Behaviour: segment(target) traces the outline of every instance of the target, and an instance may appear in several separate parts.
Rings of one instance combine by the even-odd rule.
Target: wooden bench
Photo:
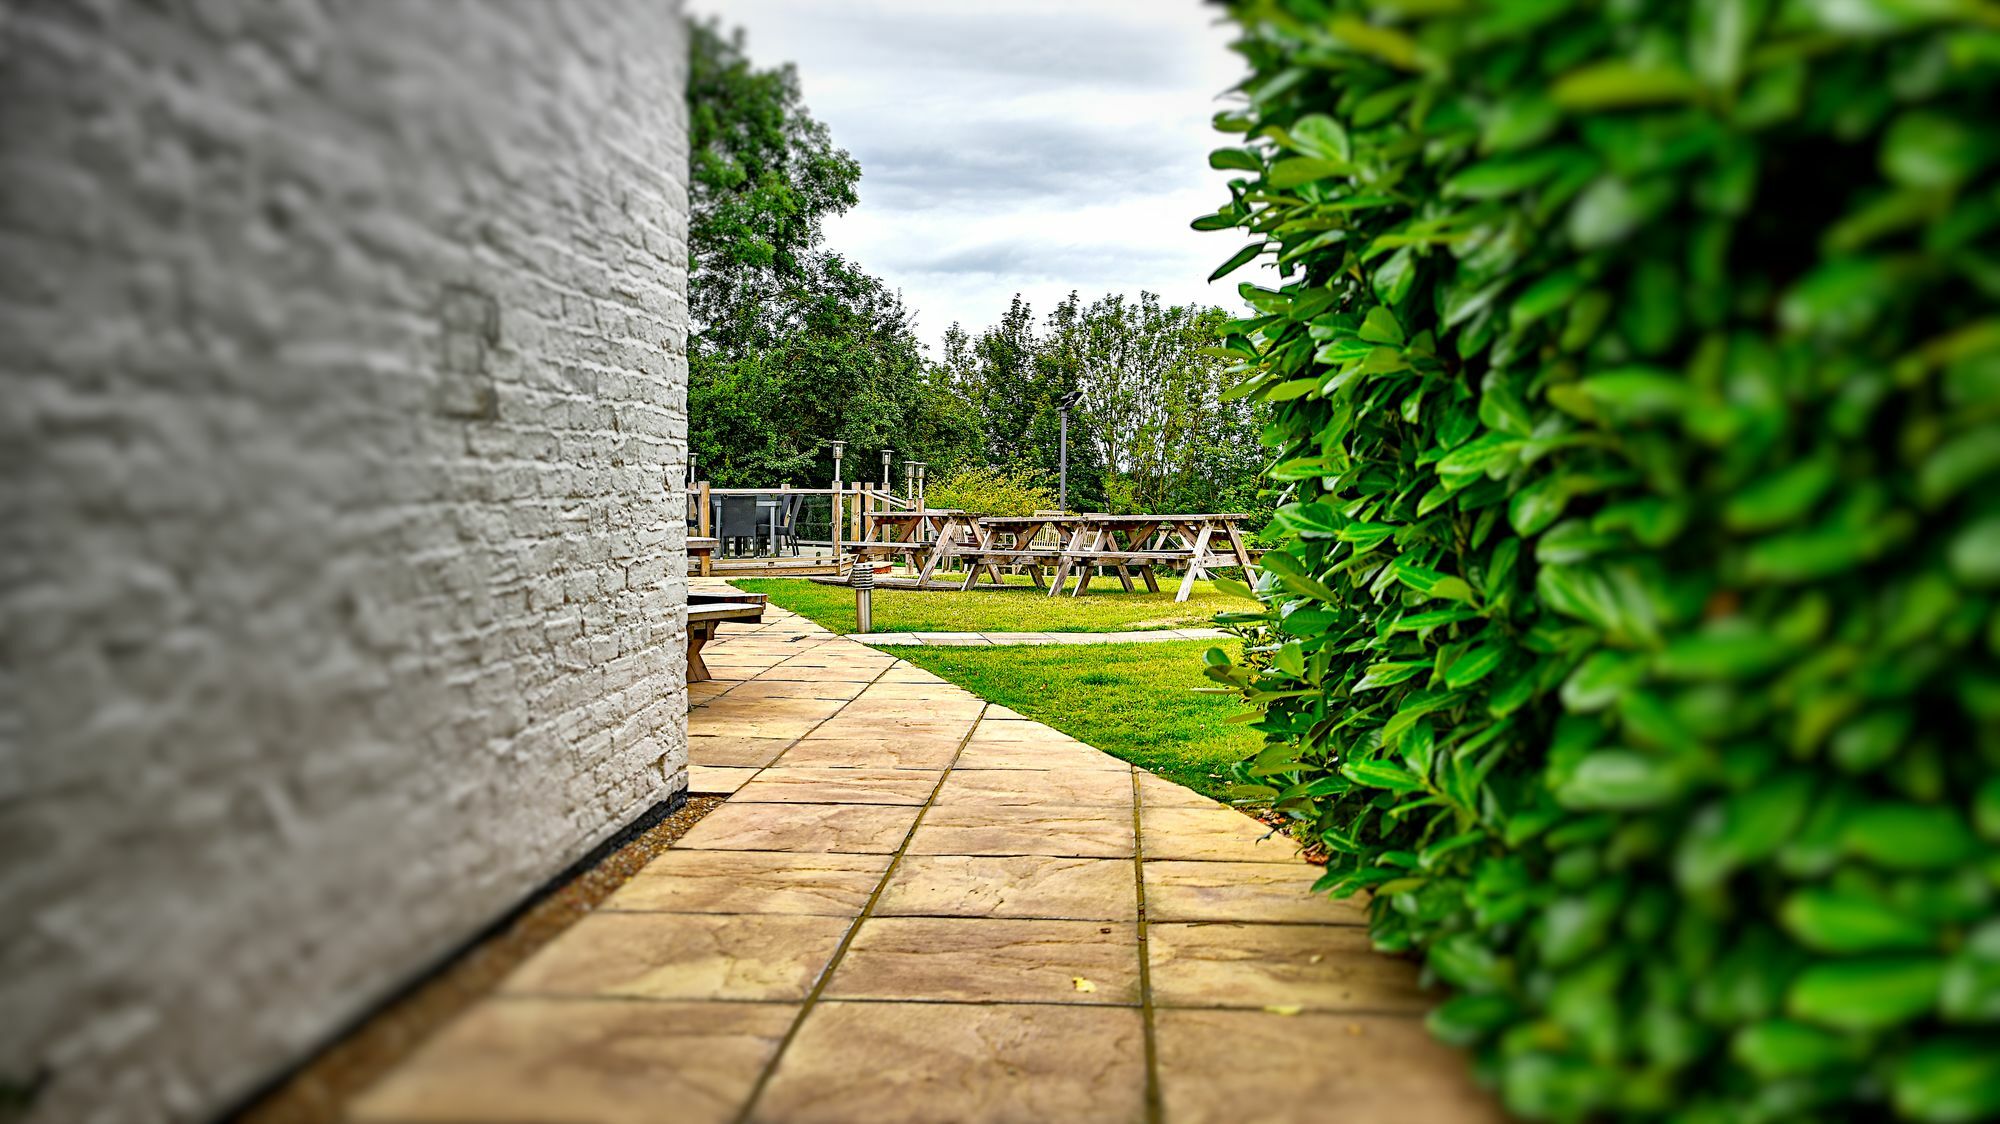
[[[1036,588],[1046,588],[1042,567],[1052,567],[1061,559],[1063,552],[1054,548],[979,546],[952,549],[949,555],[949,561],[965,563],[967,573],[960,590],[970,590],[974,587],[982,568],[987,568],[995,583],[999,584],[997,572],[989,568],[1004,566],[1025,566]]]
[[[1074,550],[1063,552],[1062,557],[1065,567],[1078,570],[1078,582],[1073,597],[1087,590],[1094,568],[1101,566],[1113,569],[1125,592],[1135,591],[1130,567],[1140,566],[1139,575],[1150,592],[1159,592],[1159,586],[1151,568],[1156,565],[1171,565],[1188,560],[1184,552],[1101,548],[1089,550]]]
[[[689,535],[686,540],[686,547],[691,563],[690,569],[696,571],[702,576],[709,576],[712,572],[712,559],[720,541],[716,538]]]
[[[712,677],[701,657],[701,652],[721,624],[729,621],[760,622],[768,599],[768,595],[732,591],[728,593],[707,593],[689,592],[688,599],[687,683],[708,682]]]

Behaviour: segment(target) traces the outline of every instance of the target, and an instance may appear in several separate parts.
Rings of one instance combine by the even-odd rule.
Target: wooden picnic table
[[[953,554],[968,561],[967,572],[961,590],[973,589],[983,571],[995,586],[1002,585],[999,566],[1020,566],[1026,569],[1037,588],[1044,588],[1043,568],[1054,570],[1060,561],[1066,529],[1086,517],[1059,513],[1040,513],[1020,516],[983,516],[974,520],[971,529],[974,542],[967,548]],[[1056,547],[1037,547],[1034,543],[1044,530],[1055,531],[1058,541]]]
[[[1159,591],[1150,567],[1156,564],[1187,567],[1175,599],[1178,603],[1190,597],[1194,582],[1214,569],[1241,566],[1247,571],[1253,563],[1242,538],[1241,525],[1249,516],[1239,513],[1124,515],[1090,514],[1077,517],[1048,588],[1051,597],[1063,591],[1065,579],[1075,570],[1078,581],[1069,596],[1079,596],[1087,589],[1093,570],[1100,565],[1114,570],[1127,592],[1134,589],[1130,567],[1137,565],[1149,591]],[[1218,537],[1227,545],[1227,553],[1219,553],[1213,545]]]
[[[885,556],[902,559],[907,568],[918,570],[918,588],[929,588],[932,578],[962,536],[969,540],[973,537],[973,517],[956,509],[926,509],[920,510],[872,513],[869,517],[874,525],[875,539],[844,544],[844,549],[868,558]]]
[[[1083,594],[1098,566],[1113,570],[1127,591],[1135,590],[1132,567],[1151,592],[1160,590],[1152,566],[1186,567],[1175,601],[1186,601],[1195,581],[1213,569],[1253,565],[1240,528],[1249,516],[1238,513],[1127,515],[1046,513],[1018,516],[972,516],[956,509],[881,513],[873,516],[877,538],[847,545],[862,557],[898,557],[918,573],[917,588],[933,588],[934,575],[956,560],[965,562],[967,573],[959,589],[972,590],[983,573],[996,586],[1001,585],[1001,566],[1025,568],[1037,587],[1054,596],[1073,573],[1078,577],[1070,596]],[[1044,531],[1054,531],[1059,542],[1053,547],[1034,545]]]

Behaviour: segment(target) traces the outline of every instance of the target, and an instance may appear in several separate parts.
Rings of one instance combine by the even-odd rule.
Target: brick
[[[0,987],[0,1079],[49,1075],[30,1120],[209,1119],[686,781],[682,496],[686,452],[685,37],[674,2],[382,4],[362,19],[334,4],[98,2],[9,7],[0,30],[0,378],[0,646],[0,838],[27,857],[0,881],[0,910],[17,921]]]

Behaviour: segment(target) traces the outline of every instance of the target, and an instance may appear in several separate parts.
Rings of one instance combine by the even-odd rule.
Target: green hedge
[[[1218,275],[1255,261],[1278,265],[1228,339],[1250,393],[1270,400],[1285,547],[1265,558],[1261,639],[1242,666],[1211,652],[1211,673],[1260,706],[1269,748],[1239,770],[1247,794],[1274,800],[1334,854],[1324,888],[1369,893],[1377,944],[1416,952],[1450,996],[1431,1020],[1525,1116],[1835,1121],[1885,1110],[1930,1121],[2000,1118],[2000,313],[2000,6],[1947,0],[1263,2],[1232,4],[1251,72],[1212,164],[1237,171],[1228,205],[1194,226],[1252,235]]]
[[[926,505],[932,508],[957,510],[982,515],[1018,516],[1056,509],[1058,496],[1045,471],[1029,467],[1007,470],[983,466],[968,466],[959,469],[946,479],[930,484],[926,490]]]

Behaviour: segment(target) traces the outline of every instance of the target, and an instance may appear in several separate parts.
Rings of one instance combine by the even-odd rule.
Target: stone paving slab
[[[1136,933],[1134,926],[1088,921],[1003,918],[871,917],[863,921],[823,993],[827,998],[898,1000],[1136,1005],[1140,1001]]]
[[[690,1000],[804,1000],[845,934],[849,923],[840,917],[783,914],[627,913],[601,911],[578,922],[524,963],[501,985],[504,993]]]
[[[389,1124],[483,1124],[495,1121],[588,1121],[606,1124],[659,1124],[662,1099],[671,1099],[673,1119],[695,1124],[722,1124],[735,1119],[799,1016],[800,1005],[502,998],[483,1001],[448,1027],[349,1108],[351,1120]]]
[[[886,855],[752,851],[713,851],[669,849],[608,898],[602,908],[611,911],[741,914],[803,914],[852,918],[860,913],[881,881],[891,858]]]
[[[1494,1102],[1471,1083],[1463,1057],[1426,1035],[1419,1016],[1439,997],[1420,990],[1413,965],[1370,950],[1361,909],[1310,892],[1318,871],[1259,822],[774,606],[757,628],[726,627],[707,650],[719,678],[692,695],[691,789],[734,794],[586,918],[559,936],[355,1104],[362,1121],[700,1121],[760,1122],[1239,1121],[1274,1111],[1297,1121],[1497,1121]]]
[[[874,915],[1006,917],[1101,921],[1137,921],[1137,897],[1125,892],[1132,876],[1130,860],[1043,856],[904,855],[875,905]]]
[[[1464,1072],[1464,1058],[1429,1035],[1419,1020],[1397,1016],[1298,1014],[1237,1010],[1159,1010],[1155,1015],[1159,1078],[1165,1118],[1177,1124],[1240,1124],[1249,1118],[1245,1105],[1283,1105],[1285,1120],[1351,1121],[1357,1124],[1399,1124],[1430,1121],[1497,1122],[1505,1118]]]
[[[1147,1067],[1144,1017],[1138,1008],[1043,1005],[987,1005],[821,1002],[807,1014],[746,1119],[764,1124],[935,1124],[939,1122],[1129,1122],[1146,1120]]]

